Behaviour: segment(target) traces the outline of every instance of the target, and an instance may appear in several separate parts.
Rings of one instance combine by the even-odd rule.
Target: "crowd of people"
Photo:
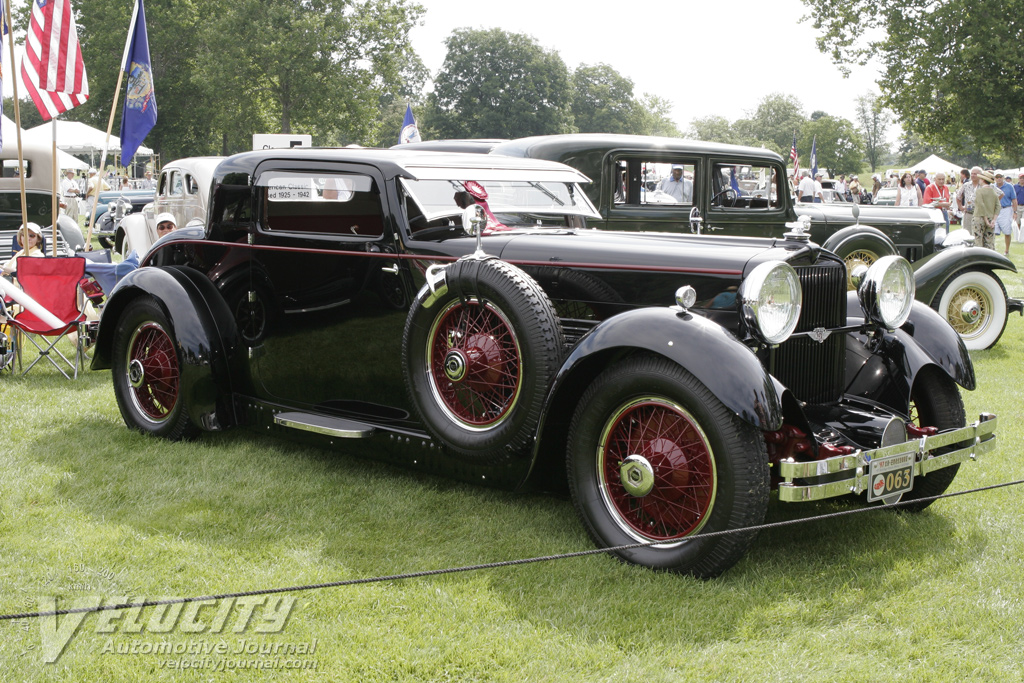
[[[1004,173],[975,167],[968,169],[962,169],[958,175],[940,172],[930,175],[923,169],[899,174],[890,172],[885,182],[879,174],[873,174],[870,190],[853,174],[848,182],[845,174],[833,180],[833,189],[848,202],[868,204],[884,188],[896,188],[895,205],[900,206],[926,206],[941,209],[948,229],[953,224],[960,224],[974,235],[976,245],[996,250],[995,237],[1001,234],[1004,238],[1004,253],[1008,254],[1015,231],[1020,231],[1024,220],[1024,173],[1019,173],[1016,184]],[[812,178],[810,172],[804,170],[799,181],[790,176],[792,190],[798,201],[820,203],[824,201],[821,173]]]
[[[92,204],[101,192],[111,191],[112,189],[127,190],[153,190],[157,186],[151,171],[147,171],[144,178],[132,179],[126,176],[116,176],[110,171],[104,176],[100,175],[95,168],[89,168],[86,173],[79,175],[72,169],[66,169],[60,183],[60,212],[77,221],[80,214],[88,216],[92,208]]]

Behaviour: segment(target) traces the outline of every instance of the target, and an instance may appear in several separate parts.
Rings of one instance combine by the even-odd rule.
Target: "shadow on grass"
[[[429,476],[377,462],[381,446],[359,442],[334,451],[297,445],[247,430],[205,435],[196,442],[173,444],[83,419],[36,445],[36,460],[69,473],[57,485],[56,495],[98,523],[122,525],[144,535],[182,539],[215,555],[233,554],[252,562],[279,560],[287,550],[314,553],[320,581],[400,573],[581,550],[592,547],[569,501],[550,496],[500,492]],[[918,515],[879,511],[762,532],[748,556],[722,578],[706,582],[624,565],[604,555],[426,580],[452,583],[484,581],[522,619],[597,640],[611,640],[625,647],[641,641],[703,643],[741,636],[767,621],[781,630],[800,627],[803,613],[839,620],[869,613],[897,593],[912,593],[923,578],[984,553],[986,538],[974,537],[952,544],[953,525],[939,505]],[[807,517],[850,507],[844,501],[788,506],[772,500],[767,521]],[[197,593],[226,591],[224,586],[204,585]]]

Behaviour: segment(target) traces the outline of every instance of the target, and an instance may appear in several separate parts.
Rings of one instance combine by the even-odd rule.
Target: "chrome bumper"
[[[909,453],[917,455],[914,470],[915,478],[990,452],[996,447],[996,415],[982,412],[978,421],[963,428],[882,448],[856,452],[852,454],[808,462],[782,462],[779,466],[779,476],[784,480],[779,486],[779,500],[787,502],[813,501],[852,493],[859,494],[868,488],[868,466],[873,458]],[[950,445],[969,441],[970,445],[940,455],[928,457],[930,451]],[[795,484],[794,480],[814,480],[819,478],[828,479],[822,483]]]

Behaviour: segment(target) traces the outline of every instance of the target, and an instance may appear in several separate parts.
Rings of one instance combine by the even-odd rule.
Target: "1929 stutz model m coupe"
[[[844,261],[814,244],[797,228],[783,239],[704,237],[679,234],[624,234],[587,229],[586,220],[599,215],[579,185],[588,178],[562,164],[519,158],[381,150],[311,150],[256,151],[227,158],[214,171],[206,228],[185,228],[162,238],[109,298],[101,323],[92,367],[111,368],[117,401],[128,427],[172,439],[246,424],[321,434],[332,440],[377,436],[387,447],[373,450],[409,467],[502,487],[568,485],[577,512],[597,545],[647,544],[616,552],[626,561],[710,578],[738,562],[753,541],[752,531],[709,537],[701,533],[749,527],[763,521],[772,487],[783,502],[855,494],[883,504],[902,500],[919,510],[950,485],[961,462],[995,447],[995,417],[987,413],[968,426],[958,388],[976,386],[971,360],[957,334],[934,311],[914,300],[914,280],[907,261],[893,254],[858,274],[859,290],[848,293]]]

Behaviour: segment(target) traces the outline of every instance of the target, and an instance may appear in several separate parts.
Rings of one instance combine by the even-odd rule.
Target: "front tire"
[[[932,305],[960,336],[969,350],[979,350],[991,348],[1000,338],[1005,328],[1008,316],[1006,291],[1000,280],[990,272],[973,270],[959,273],[944,285],[935,296]]]
[[[189,417],[181,387],[181,359],[172,336],[173,330],[165,314],[152,298],[143,297],[129,303],[118,323],[113,341],[112,373],[115,395],[120,411],[127,426],[134,430],[175,441],[194,436],[199,431]]]
[[[911,395],[911,417],[918,426],[935,426],[941,431],[963,427],[966,423],[965,411],[960,393],[954,381],[941,370],[933,367],[926,369],[916,377]],[[959,464],[932,472],[915,480],[913,490],[903,496],[902,501],[910,501],[940,495],[946,491],[958,472]],[[928,507],[934,500],[899,507],[902,511],[918,512]],[[935,455],[959,447],[955,445],[939,450]]]
[[[699,537],[698,532],[745,528],[762,523],[767,509],[769,480],[766,450],[759,432],[732,413],[708,389],[683,368],[663,357],[641,354],[621,362],[599,376],[581,397],[570,430],[567,470],[573,502],[595,544],[605,547],[657,541],[662,543],[615,553],[624,561],[705,578],[717,576],[739,561],[754,541],[757,532],[744,532],[709,538]]]

